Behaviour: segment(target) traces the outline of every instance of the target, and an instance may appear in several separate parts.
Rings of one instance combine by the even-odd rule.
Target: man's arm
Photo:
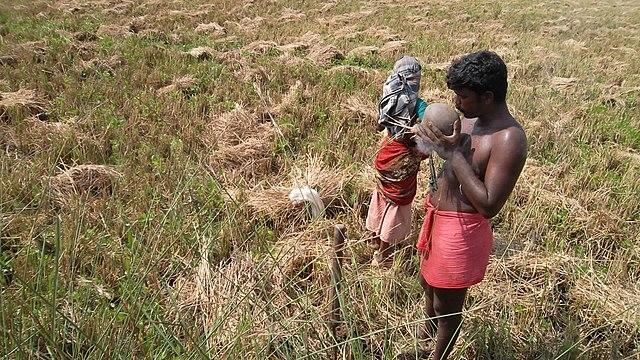
[[[491,152],[485,173],[484,182],[479,179],[462,153],[458,150],[453,151],[451,158],[452,168],[466,197],[477,211],[486,218],[490,218],[496,215],[503,206],[511,193],[525,164],[527,152],[526,138],[523,130],[512,128],[493,140]]]

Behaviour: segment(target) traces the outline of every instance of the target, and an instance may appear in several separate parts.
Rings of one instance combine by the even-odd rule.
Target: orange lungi
[[[420,272],[429,285],[438,288],[466,288],[481,281],[484,277],[488,263],[493,241],[493,235],[490,222],[478,213],[467,213],[451,211],[444,211],[436,209],[427,197],[425,204],[426,213],[416,247],[421,253]]]

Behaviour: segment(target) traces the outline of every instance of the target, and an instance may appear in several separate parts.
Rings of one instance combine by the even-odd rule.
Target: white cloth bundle
[[[297,186],[292,189],[288,195],[289,199],[292,203],[297,203],[306,202],[310,205],[311,211],[313,218],[321,217],[324,214],[325,206],[319,194],[316,190],[305,185],[301,187]]]

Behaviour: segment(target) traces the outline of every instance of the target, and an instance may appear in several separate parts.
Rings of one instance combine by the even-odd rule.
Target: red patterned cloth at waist
[[[377,175],[378,188],[387,199],[397,205],[406,205],[410,204],[415,196],[417,187],[417,175],[422,157],[405,144],[385,137],[381,143],[381,147],[376,156],[374,163]]]

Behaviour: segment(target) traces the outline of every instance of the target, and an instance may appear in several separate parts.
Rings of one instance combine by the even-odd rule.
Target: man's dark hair
[[[507,81],[507,70],[506,65],[499,55],[494,52],[484,50],[472,53],[463,56],[455,60],[449,68],[446,76],[447,86],[453,90],[464,88],[470,89],[477,93],[481,94],[487,91],[493,92],[495,102],[501,102],[505,101],[508,86]]]

